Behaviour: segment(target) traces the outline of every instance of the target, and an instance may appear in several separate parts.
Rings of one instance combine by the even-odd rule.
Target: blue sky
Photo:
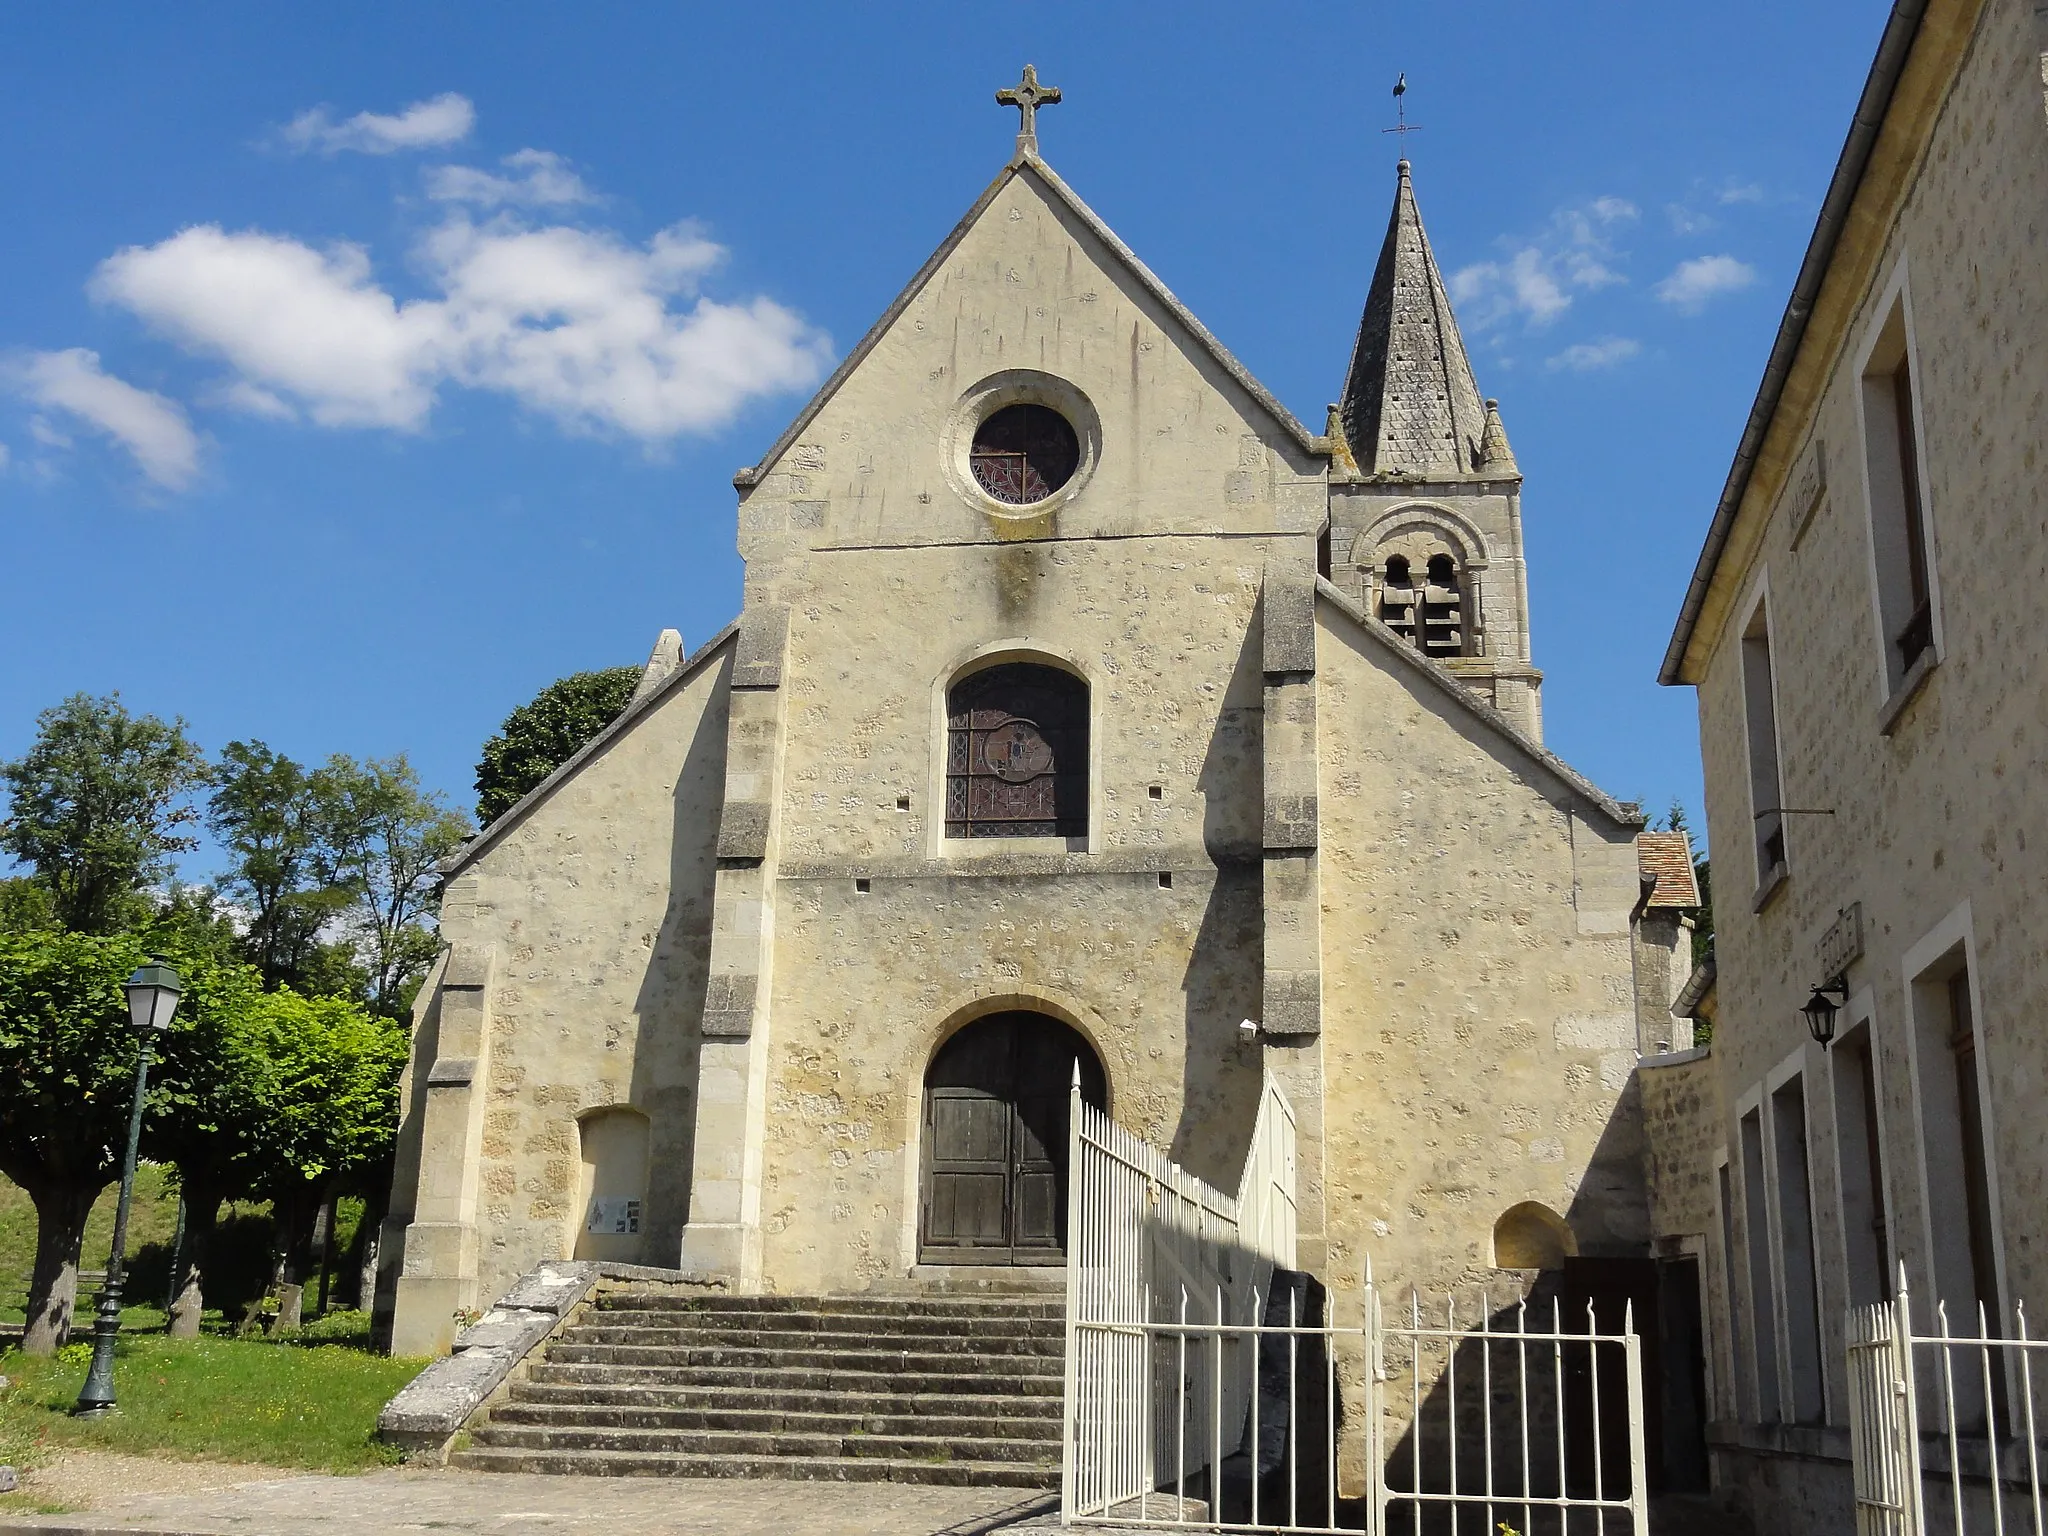
[[[1497,395],[1524,473],[1534,632],[1550,745],[1618,796],[1699,806],[1693,695],[1655,686],[1656,667],[1884,18],[1881,4],[1663,6],[1506,4],[547,7],[502,3],[421,7],[71,6],[16,10],[0,28],[0,207],[0,522],[9,556],[0,608],[0,757],[23,750],[38,710],[81,688],[186,719],[207,747],[256,736],[303,759],[401,752],[465,807],[479,745],[509,709],[564,672],[641,660],[664,625],[699,644],[737,607],[732,469],[755,458],[1003,164],[1016,120],[990,98],[1029,58],[1066,97],[1040,119],[1045,156],[1238,356],[1314,429],[1338,388],[1393,192],[1392,80],[1405,70],[1417,193],[1486,394]]]

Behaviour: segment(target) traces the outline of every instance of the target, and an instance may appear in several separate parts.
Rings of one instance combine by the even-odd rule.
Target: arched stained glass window
[[[1057,836],[1078,838],[1087,834],[1088,689],[1084,681],[1056,668],[1026,663],[1006,663],[975,673],[953,686],[948,696],[946,836],[960,838]]]

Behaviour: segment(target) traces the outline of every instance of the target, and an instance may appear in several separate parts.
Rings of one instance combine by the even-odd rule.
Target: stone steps
[[[1046,1463],[1050,1457],[1043,1442],[966,1436],[912,1435],[812,1435],[783,1430],[762,1432],[622,1428],[618,1427],[506,1424],[493,1414],[490,1443],[494,1448],[531,1450],[539,1452],[596,1450],[692,1456],[751,1457],[784,1456],[801,1459],[868,1458],[923,1462],[963,1462]]]
[[[878,1413],[1027,1420],[1058,1425],[1061,1417],[1061,1397],[920,1393],[877,1394],[865,1391],[815,1391],[777,1392],[753,1388],[621,1385],[592,1382],[557,1383],[528,1380],[511,1386],[509,1402],[539,1406],[586,1404],[594,1408],[692,1408],[704,1412],[831,1413],[854,1415]]]
[[[1005,1354],[947,1353],[885,1349],[813,1349],[800,1352],[786,1347],[704,1347],[658,1343],[583,1343],[564,1340],[550,1349],[549,1358],[560,1363],[675,1368],[780,1369],[800,1357],[808,1369],[834,1372],[916,1374],[939,1371],[1027,1378],[1039,1376],[1059,1377],[1061,1369],[1059,1358]]]
[[[984,1415],[951,1415],[859,1409],[843,1412],[653,1406],[617,1406],[588,1403],[564,1404],[513,1401],[492,1410],[492,1422],[538,1428],[610,1428],[675,1432],[722,1432],[820,1437],[933,1437],[953,1441],[997,1439],[1022,1444],[1059,1443],[1059,1419],[1017,1420]]]
[[[684,1456],[613,1451],[544,1452],[486,1447],[457,1452],[450,1463],[467,1470],[573,1475],[650,1476],[914,1483],[951,1486],[1049,1489],[1058,1485],[1059,1467],[1056,1461],[1045,1467],[996,1463],[894,1461],[877,1458],[832,1458]]]
[[[564,1347],[607,1346],[658,1347],[692,1352],[782,1352],[798,1347],[811,1356],[869,1355],[882,1351],[920,1356],[966,1354],[1062,1360],[1064,1352],[1064,1336],[1019,1337],[906,1334],[889,1335],[836,1330],[781,1334],[737,1328],[676,1328],[613,1323],[610,1319],[598,1326],[581,1325],[565,1329],[559,1338]]]
[[[602,1295],[566,1329],[488,1411],[452,1462],[468,1469],[612,1475],[745,1476],[1050,1488],[1059,1480],[1065,1314],[1059,1300],[1009,1296],[700,1297],[649,1290]]]
[[[839,1340],[900,1339],[911,1345],[928,1340],[940,1348],[965,1342],[959,1320],[947,1318],[897,1318],[859,1314],[705,1314],[610,1310],[590,1312],[565,1333],[587,1339],[627,1330],[683,1339],[717,1340],[731,1338],[786,1340],[813,1346]],[[971,1337],[988,1347],[1060,1353],[1064,1346],[1063,1320],[976,1320],[980,1331]]]

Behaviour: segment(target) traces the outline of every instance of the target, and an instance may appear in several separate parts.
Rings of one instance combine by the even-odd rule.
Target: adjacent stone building
[[[805,1294],[911,1288],[1060,1261],[1069,1082],[1212,1183],[1234,1188],[1266,1069],[1299,1113],[1302,1262],[1348,1290],[1370,1256],[1386,1279],[1449,1288],[1513,1266],[1649,1254],[1637,1057],[1669,1043],[1685,930],[1638,860],[1641,820],[1544,749],[1523,564],[1522,482],[1496,406],[1478,395],[1404,165],[1341,400],[1318,435],[1274,400],[1044,162],[1028,129],[1014,157],[762,461],[736,476],[745,597],[737,621],[687,655],[665,634],[625,715],[454,861],[441,920],[449,952],[420,1001],[386,1253],[396,1348],[427,1353],[540,1260],[577,1255],[719,1275],[740,1289]]]
[[[1762,1532],[1851,1530],[1846,1314],[1910,1281],[1919,1327],[1933,1331],[1940,1301],[1960,1331],[2010,1329],[2013,1307],[2048,1293],[2040,1103],[2048,1056],[2038,1024],[2047,1009],[2048,667],[2034,610],[2048,570],[2040,459],[2048,384],[2048,270],[2042,259],[2048,173],[2043,13],[2029,0],[1902,0],[1893,11],[1666,658],[1662,681],[1697,687],[1717,894],[1717,961],[1682,1005],[1714,1008],[1712,1048],[1645,1068],[1658,1240],[1710,1254],[1709,1365],[1717,1481],[1744,1494]],[[1819,988],[1839,1010],[1825,1051],[1801,1014]]]

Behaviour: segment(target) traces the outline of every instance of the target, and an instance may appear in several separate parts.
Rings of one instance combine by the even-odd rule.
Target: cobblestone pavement
[[[866,1483],[610,1478],[470,1473],[406,1468],[348,1477],[292,1476],[236,1484],[196,1493],[161,1493],[127,1497],[113,1488],[86,1513],[60,1515],[0,1514],[0,1532],[72,1536],[141,1532],[167,1536],[375,1536],[411,1532],[473,1533],[482,1536],[584,1536],[867,1536],[995,1536],[1057,1527],[1053,1496],[1010,1489],[981,1490]]]

